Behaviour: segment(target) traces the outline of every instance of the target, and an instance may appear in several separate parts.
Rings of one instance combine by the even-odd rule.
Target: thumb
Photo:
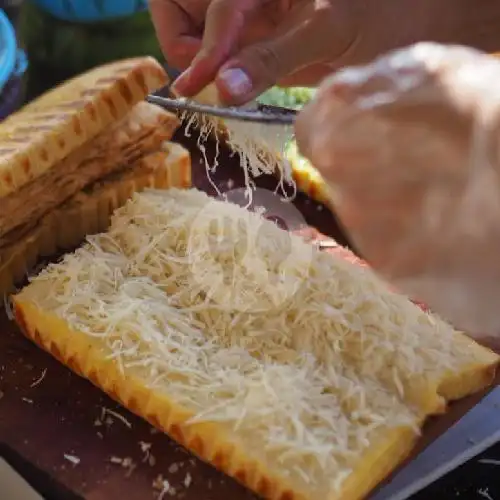
[[[326,8],[319,8],[315,2],[308,2],[306,6],[301,8],[300,12],[293,12],[291,22],[283,23],[276,35],[272,38],[246,47],[228,61],[218,72],[216,82],[221,98],[227,105],[240,105],[252,100],[279,81],[307,66],[328,61],[337,52],[336,37],[331,34],[332,27],[331,12],[325,12]]]

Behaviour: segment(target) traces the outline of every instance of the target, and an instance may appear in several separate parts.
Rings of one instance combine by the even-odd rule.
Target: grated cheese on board
[[[123,372],[141,378],[151,388],[163,392],[192,413],[191,422],[222,422],[249,454],[305,488],[312,489],[319,495],[339,490],[369,448],[391,429],[402,426],[418,431],[422,411],[419,398],[433,380],[469,361],[471,356],[452,341],[455,333],[446,323],[420,310],[405,298],[390,291],[369,269],[361,268],[318,249],[259,216],[236,205],[211,199],[197,190],[172,190],[140,193],[114,214],[108,233],[90,237],[84,246],[43,270],[22,293],[39,307],[53,312],[77,330],[100,339],[105,350]]]

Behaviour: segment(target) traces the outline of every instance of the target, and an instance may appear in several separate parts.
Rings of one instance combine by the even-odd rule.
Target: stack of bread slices
[[[23,279],[39,258],[72,248],[83,240],[86,235],[106,229],[112,211],[125,202],[133,192],[149,187],[189,186],[191,177],[190,153],[170,140],[180,123],[176,116],[144,101],[147,94],[167,84],[167,77],[162,67],[153,58],[138,58],[118,62],[99,67],[69,81],[43,95],[0,124],[0,292],[6,292]]]

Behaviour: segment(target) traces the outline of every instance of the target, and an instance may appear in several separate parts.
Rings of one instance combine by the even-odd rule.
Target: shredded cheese
[[[239,206],[212,199],[197,190],[172,190],[140,193],[114,214],[108,233],[90,237],[84,246],[43,270],[23,292],[27,299],[64,319],[73,328],[102,342],[103,349],[125,375],[139,377],[151,388],[163,392],[192,413],[190,423],[219,422],[238,439],[248,452],[293,482],[315,490],[319,496],[341,488],[369,448],[398,426],[418,430],[421,414],[418,397],[445,373],[469,362],[471,354],[453,343],[455,333],[449,325],[419,309],[404,297],[391,292],[369,269],[361,268],[323,251]]]
[[[47,371],[47,368],[44,368],[40,376],[30,385],[30,388],[34,388],[38,386],[44,379],[46,375]]]
[[[483,497],[487,500],[494,500],[492,496],[489,493],[489,489],[487,488],[483,488],[485,489],[480,489],[478,490],[478,494]]]
[[[175,495],[175,491],[172,489],[170,484],[168,480],[163,478],[164,477],[160,475],[154,480],[153,484],[153,488],[159,491],[158,497],[157,498],[158,500],[162,500],[165,496],[165,495],[173,490]]]
[[[285,154],[288,143],[293,136],[293,130],[289,127],[254,123],[224,119],[196,113],[184,112],[181,117],[185,125],[185,136],[190,137],[192,127],[196,127],[198,135],[197,145],[202,154],[206,169],[207,177],[218,195],[222,195],[210,176],[218,166],[219,156],[219,142],[224,139],[232,152],[239,157],[241,169],[243,169],[249,204],[252,198],[252,191],[255,187],[254,178],[264,174],[274,174],[279,173],[279,184],[277,188],[288,200],[296,195],[296,186],[292,173],[292,167]],[[193,99],[203,104],[214,105],[221,105],[215,85],[211,84]],[[215,157],[211,159],[207,157],[206,142],[211,137],[215,139],[216,146]],[[285,190],[285,183],[293,187],[292,195],[288,196]]]
[[[156,463],[156,459],[153,454],[152,456],[151,450],[152,444],[141,441],[139,443],[141,450],[144,455],[142,462],[148,463],[152,468]]]
[[[170,474],[174,474],[178,472],[179,468],[179,465],[176,463],[174,463],[169,466],[168,471]]]
[[[489,465],[491,465],[500,466],[500,460],[488,459],[482,459],[477,462],[479,463]]]
[[[132,424],[122,415],[117,412],[107,408],[103,407],[102,406],[101,419],[101,420],[105,420],[106,415],[113,417],[117,419],[130,429],[131,427],[132,429]]]
[[[64,458],[75,466],[79,464],[80,462],[80,458],[76,456],[67,454],[64,454]]]

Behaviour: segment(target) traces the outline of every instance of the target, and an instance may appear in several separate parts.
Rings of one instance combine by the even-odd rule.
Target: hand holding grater
[[[179,98],[173,94],[169,85],[159,91],[159,93],[148,96],[147,101],[174,113],[191,112],[226,119],[260,124],[289,126],[294,124],[297,113],[297,110],[275,106],[266,105],[255,102],[243,107],[224,107],[205,104],[186,98]],[[171,80],[173,82],[180,73],[166,64],[165,69]]]

